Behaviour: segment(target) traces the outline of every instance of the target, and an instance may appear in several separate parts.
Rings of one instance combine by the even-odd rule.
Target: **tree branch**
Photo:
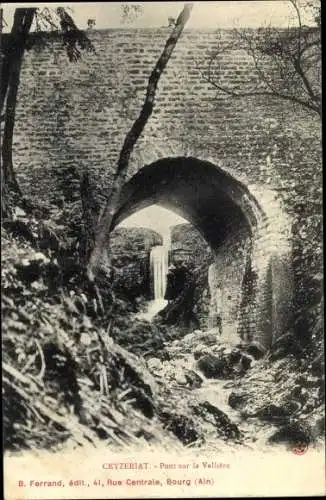
[[[237,50],[243,49],[252,59],[257,78],[255,89],[250,79],[243,83],[243,92],[238,85],[239,91],[233,89],[232,85],[223,82],[218,72],[212,76],[212,65],[218,55],[218,51],[209,62],[207,71],[201,72],[203,79],[209,83],[217,90],[235,98],[242,98],[254,96],[266,96],[273,97],[297,104],[308,110],[316,112],[321,116],[320,97],[314,88],[314,83],[307,72],[307,68],[315,72],[320,60],[320,55],[317,51],[319,43],[315,35],[320,32],[315,28],[303,27],[300,9],[296,0],[289,0],[296,12],[298,27],[279,31],[271,28],[255,32],[242,30],[233,30],[238,41],[236,45]],[[306,53],[309,49],[313,50],[314,54]]]
[[[137,141],[142,133],[147,122],[152,112],[154,104],[155,96],[159,80],[167,64],[178,41],[190,16],[193,4],[186,4],[180,14],[160,56],[149,78],[145,100],[139,115],[133,124],[126,136],[121,150],[110,196],[105,206],[97,228],[95,246],[90,259],[88,267],[88,273],[90,280],[93,280],[98,270],[102,260],[108,264],[108,259],[107,250],[109,242],[109,235],[111,230],[112,220],[118,205],[121,190],[127,174],[130,157]]]
[[[320,114],[320,108],[308,102],[296,97],[297,96],[283,94],[276,91],[256,91],[240,92],[236,92],[232,90],[220,85],[214,81],[202,74],[203,79],[209,83],[215,88],[220,91],[226,94],[236,98],[242,98],[260,96],[267,96],[276,98],[280,98],[284,100],[293,102],[302,106],[306,108],[314,111]]]
[[[301,65],[301,63],[300,59],[293,60],[293,64],[304,85],[305,88],[310,98],[313,102],[319,103],[319,99],[318,98],[313,91],[310,83]]]
[[[295,9],[298,22],[298,35],[297,39],[298,43],[298,52],[300,55],[301,51],[301,47],[302,31],[302,23],[300,10],[296,0],[289,0],[292,5],[294,8]]]

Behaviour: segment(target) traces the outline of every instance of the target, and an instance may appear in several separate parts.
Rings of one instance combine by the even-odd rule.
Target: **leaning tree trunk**
[[[164,70],[180,37],[189,18],[193,5],[191,4],[186,4],[180,14],[160,56],[148,80],[147,91],[143,106],[138,117],[127,134],[121,150],[115,175],[110,195],[105,206],[96,229],[95,238],[95,244],[88,265],[88,278],[93,282],[100,269],[106,270],[110,265],[110,260],[108,251],[112,221],[117,209],[122,188],[125,182],[128,171],[130,157],[137,142],[152,112],[157,88],[160,77]]]
[[[4,198],[2,202],[3,216],[8,216],[10,212],[10,205],[15,202],[15,197],[20,197],[22,193],[19,187],[14,171],[13,164],[12,149],[16,107],[22,61],[26,45],[26,41],[33,21],[36,10],[35,8],[18,8],[15,11],[13,24],[9,39],[4,48],[2,44],[0,50],[2,62],[0,70],[1,71],[0,86],[0,109],[2,126],[1,127],[1,156],[0,154],[1,168],[2,194]]]

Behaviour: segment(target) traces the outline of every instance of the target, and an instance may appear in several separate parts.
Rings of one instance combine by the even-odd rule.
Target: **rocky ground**
[[[176,416],[186,415],[193,428],[193,439],[212,444],[221,440],[251,447],[265,447],[271,444],[279,444],[290,448],[302,442],[318,446],[323,440],[325,423],[324,414],[324,380],[318,358],[310,365],[307,360],[300,361],[292,354],[283,355],[291,340],[290,336],[286,336],[268,353],[258,344],[231,346],[221,341],[215,332],[204,332],[196,331],[179,340],[175,340],[166,347],[171,361],[161,361],[157,358],[148,358],[147,363],[154,376],[164,381],[163,385],[169,388],[170,398],[174,400],[173,405]]]
[[[9,231],[4,231],[2,236],[2,268],[3,383],[5,451],[12,453],[23,450],[48,449],[55,451],[63,448],[93,445],[97,447],[107,446],[111,449],[129,449],[143,447],[158,447],[168,450],[187,447],[219,450],[238,447],[260,448],[274,444],[292,447],[302,442],[316,447],[322,442],[324,430],[324,369],[321,356],[312,358],[295,349],[296,343],[291,334],[285,335],[268,353],[258,344],[231,346],[222,342],[215,332],[196,331],[185,336],[175,330],[135,318],[127,305],[120,304],[114,323],[109,330],[102,328],[88,313],[88,298],[76,290],[60,287],[55,282],[58,270],[50,255]]]

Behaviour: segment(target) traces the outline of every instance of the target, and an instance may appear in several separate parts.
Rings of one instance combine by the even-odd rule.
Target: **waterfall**
[[[168,229],[162,233],[163,239],[163,245],[153,246],[150,255],[150,261],[151,283],[154,299],[148,305],[147,312],[139,313],[137,317],[141,319],[145,319],[149,321],[161,310],[166,306],[167,302],[164,298],[167,283],[168,261],[169,253],[171,242],[170,230]]]
[[[152,283],[153,290],[154,296],[154,300],[160,300],[164,299],[165,290],[166,284],[166,254],[164,246],[156,246],[152,248],[150,256],[150,264]]]
[[[168,263],[168,259],[170,244],[170,234],[163,236],[163,245],[155,246],[152,248],[150,256],[150,266],[152,282],[152,287],[155,301],[163,301],[166,289],[167,279]]]
[[[163,238],[163,244],[152,247],[150,255],[150,265],[151,285],[153,293],[153,300],[150,301],[148,305],[147,310],[137,315],[138,319],[144,319],[150,321],[161,310],[166,306],[167,302],[164,298],[167,284],[167,279],[169,251],[171,246],[171,240],[170,229],[168,229],[161,233]]]

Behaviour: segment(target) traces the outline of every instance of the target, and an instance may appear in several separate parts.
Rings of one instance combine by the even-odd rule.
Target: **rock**
[[[290,414],[287,408],[286,407],[275,405],[277,404],[270,403],[260,409],[256,412],[255,416],[263,420],[273,422],[288,418]]]
[[[241,370],[243,372],[245,372],[250,368],[253,361],[252,357],[248,356],[249,355],[242,354],[240,362]]]
[[[235,364],[239,362],[241,358],[241,352],[237,349],[232,349],[232,350],[229,355],[229,361],[231,364]]]
[[[262,344],[257,341],[253,341],[245,348],[246,352],[252,356],[255,360],[259,360],[259,359],[263,358],[266,353],[266,349],[265,348]]]
[[[226,369],[226,362],[222,359],[211,354],[207,354],[200,358],[197,363],[198,369],[208,378],[224,378]]]
[[[176,382],[181,385],[185,385],[187,384],[187,380],[185,376],[181,370],[175,373],[175,377],[174,377]]]
[[[146,387],[145,388],[139,387],[134,386],[128,395],[132,399],[136,400],[130,404],[135,408],[141,410],[146,417],[150,419],[154,417],[155,411],[155,406],[152,398],[148,395]]]
[[[84,332],[81,335],[80,339],[80,343],[86,346],[88,346],[90,345],[92,340],[91,339],[90,335]]]
[[[163,365],[159,358],[150,358],[146,360],[147,365],[149,370],[156,372],[158,371],[162,371],[163,367]]]
[[[210,348],[203,344],[198,344],[200,345],[196,346],[195,350],[193,351],[193,355],[195,359],[198,359],[204,355],[205,355],[210,353]]]
[[[287,444],[292,447],[296,447],[300,446],[307,447],[311,442],[311,432],[306,426],[296,421],[287,424],[283,426],[278,430],[271,435],[268,439],[268,443],[282,443]]]
[[[15,214],[14,212],[15,217],[21,217],[25,218],[26,216],[26,212],[20,208],[19,207],[15,207]]]
[[[195,331],[184,336],[182,339],[181,339],[177,341],[183,344],[181,345],[196,343],[197,340],[198,342],[198,335],[195,334]]]
[[[207,417],[212,416],[219,435],[220,436],[226,439],[240,439],[241,434],[236,424],[232,422],[230,418],[221,410],[207,401],[201,403],[196,407],[193,408],[193,412],[207,420]]]
[[[116,344],[109,347],[116,360],[118,368],[124,368],[124,372],[125,378],[129,379],[132,384],[143,389],[146,394],[150,397],[158,395],[159,389],[154,378],[148,370],[145,361]]]
[[[201,341],[201,343],[206,344],[204,345],[209,346],[217,344],[219,340],[216,334],[217,333],[211,332],[213,331],[210,331],[202,333],[198,335],[197,339]]]
[[[301,409],[302,405],[299,401],[291,400],[289,400],[284,404],[283,409],[289,416],[291,416],[296,412]]]
[[[290,354],[297,355],[302,351],[297,339],[292,332],[288,332],[283,335],[276,340],[271,347],[269,356],[271,361],[277,360]]]
[[[309,393],[308,392],[305,388],[298,385],[295,385],[291,391],[290,393],[290,397],[298,401],[303,405],[306,403],[309,397]]]
[[[159,414],[160,420],[165,424],[165,428],[173,433],[184,445],[188,445],[198,440],[200,436],[193,419],[184,415],[175,413],[174,414],[164,411]]]
[[[50,260],[41,252],[34,252],[30,257],[30,261],[34,261],[46,263],[50,262]]]
[[[191,389],[195,389],[200,388],[203,382],[203,378],[193,370],[186,370],[185,372],[185,376],[187,383],[187,387],[188,385]]]
[[[242,409],[244,406],[247,400],[248,396],[248,394],[242,391],[237,392],[233,391],[232,391],[229,396],[228,401],[229,406],[234,409]]]

